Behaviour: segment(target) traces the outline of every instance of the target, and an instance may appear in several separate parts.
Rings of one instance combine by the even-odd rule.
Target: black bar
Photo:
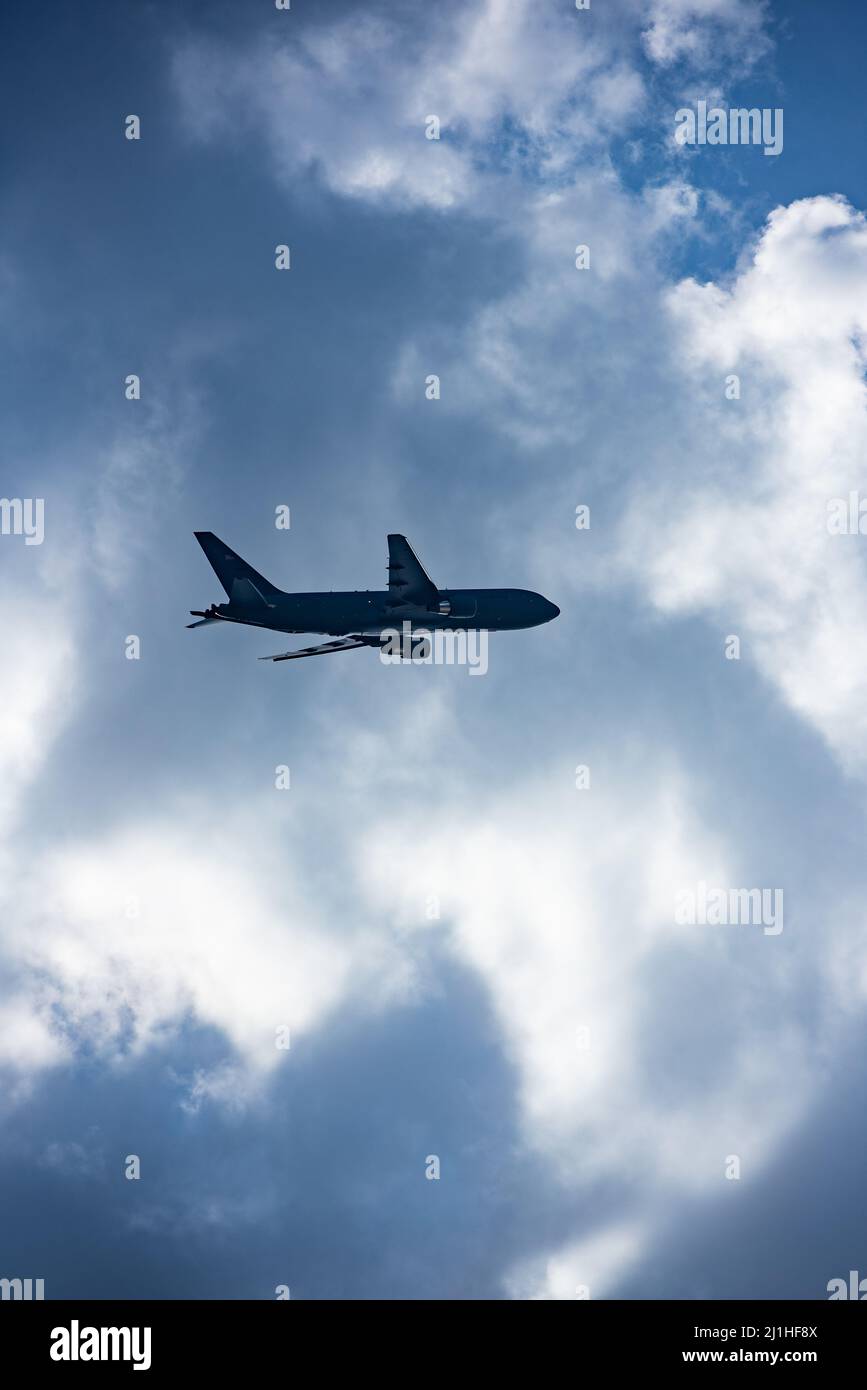
[[[0,1323],[4,1363],[55,1375],[133,1374],[134,1357],[150,1378],[181,1373],[266,1374],[269,1366],[309,1378],[346,1364],[356,1377],[391,1365],[412,1372],[400,1349],[409,1338],[421,1351],[425,1379],[441,1358],[444,1374],[452,1374],[458,1361],[466,1372],[483,1350],[489,1373],[499,1357],[524,1349],[538,1357],[543,1334],[545,1364],[565,1358],[576,1374],[585,1370],[661,1372],[713,1365],[805,1366],[821,1373],[859,1367],[867,1326],[865,1312],[848,1301],[775,1302],[576,1301],[552,1310],[510,1302],[390,1302],[286,1301],[7,1301],[0,1303]],[[127,1329],[123,1334],[93,1337],[93,1329]],[[70,1355],[77,1349],[79,1360],[52,1359],[52,1349]],[[104,1352],[106,1360],[83,1359],[92,1349]],[[109,1359],[115,1350],[127,1360]]]

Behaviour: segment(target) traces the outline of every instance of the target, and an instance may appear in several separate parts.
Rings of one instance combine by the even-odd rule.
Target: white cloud
[[[576,1242],[572,1242],[551,1253],[522,1260],[505,1276],[504,1285],[509,1296],[522,1301],[579,1300],[606,1297],[626,1269],[641,1256],[645,1235],[640,1226],[620,1225]]]
[[[7,996],[0,1005],[0,1066],[29,1077],[43,1068],[56,1064],[62,1059],[64,1052],[62,1041],[51,1026],[48,1010],[39,1009],[38,992],[30,981],[28,988],[22,987],[21,993]]]
[[[190,136],[206,141],[230,141],[240,129],[262,136],[279,179],[292,185],[302,171],[315,168],[334,193],[402,207],[497,209],[496,195],[482,169],[518,166],[556,180],[592,156],[604,166],[611,138],[626,133],[647,111],[649,97],[638,60],[641,36],[651,62],[664,66],[682,58],[700,69],[710,61],[742,71],[767,49],[765,6],[757,0],[659,0],[623,7],[616,12],[580,12],[567,5],[545,7],[528,0],[477,0],[413,13],[411,23],[386,11],[297,26],[284,40],[252,43],[245,49],[193,38],[178,47],[173,74]],[[444,135],[439,141],[424,139],[425,121],[437,115]]]
[[[636,489],[622,536],[621,562],[665,614],[701,613],[742,638],[744,659],[755,661],[794,711],[813,724],[847,768],[867,771],[867,581],[860,537],[828,534],[828,501],[867,489],[867,392],[864,380],[867,337],[867,223],[842,198],[816,197],[774,211],[753,253],[726,286],[683,281],[667,297],[685,384],[696,401],[688,424],[694,440],[689,453],[662,459],[659,442],[653,448],[654,466]],[[723,389],[730,374],[740,377],[741,399],[727,401]]]
[[[51,852],[38,867],[38,880],[18,886],[19,924],[14,947],[17,963],[43,982],[43,1008],[69,1039],[70,1049],[84,1041],[111,1060],[158,1044],[185,1020],[222,1030],[232,1051],[251,1071],[267,1073],[289,1055],[277,1046],[277,1029],[286,1026],[299,1035],[321,1020],[343,994],[350,970],[360,981],[373,966],[365,957],[365,934],[356,926],[331,919],[302,890],[296,873],[256,806],[215,826],[206,809],[191,806],[151,824],[136,823],[104,837],[88,837]],[[225,1091],[226,1076],[197,1079],[196,1093]],[[35,883],[53,885],[47,898]]]
[[[59,607],[56,596],[40,587],[35,550],[27,553],[32,559],[33,581],[28,585],[9,582],[0,595],[0,622],[4,634],[0,650],[0,683],[4,692],[0,707],[0,833],[7,829],[15,816],[22,793],[44,766],[55,738],[74,711],[80,674],[78,654],[72,632],[73,614]],[[4,546],[14,543],[8,537],[0,540]]]
[[[205,140],[229,140],[238,123],[263,136],[279,178],[290,184],[302,170],[315,167],[333,192],[403,207],[425,206],[441,210],[477,204],[487,181],[478,168],[494,159],[557,173],[574,161],[577,151],[596,146],[637,119],[644,102],[644,84],[615,26],[589,27],[574,10],[545,10],[527,0],[480,0],[475,4],[428,11],[421,26],[370,14],[299,28],[290,40],[275,46],[256,44],[244,52],[194,40],[179,49],[173,69],[189,134]],[[425,139],[427,117],[440,119],[441,140]]]
[[[741,1142],[756,1167],[804,1104],[780,1083],[784,1075],[810,1076],[809,1050],[796,1022],[802,982],[789,948],[755,928],[682,927],[673,920],[676,895],[685,884],[739,882],[731,849],[697,819],[683,776],[638,758],[611,784],[583,792],[573,789],[566,768],[497,796],[443,807],[426,830],[406,816],[373,827],[356,849],[358,871],[378,911],[395,915],[403,929],[443,931],[454,953],[484,981],[516,1073],[526,1141],[548,1156],[564,1183],[587,1183],[616,1174],[641,1188],[672,1192],[719,1188],[725,1155]],[[677,1101],[660,1105],[654,1062],[656,1044],[669,1030],[669,978],[687,979],[694,994],[677,1029],[698,1062],[692,1076],[666,1081]],[[756,1049],[769,991],[774,996],[778,1023],[774,1050]],[[404,880],[393,871],[424,841],[424,871]],[[440,898],[440,925],[431,926],[424,911],[430,893]]]
[[[767,7],[763,0],[650,0],[649,21],[643,34],[648,54],[655,63],[665,66],[683,59],[696,66],[719,66],[726,58],[736,58],[747,69],[767,52],[770,45],[766,30]]]
[[[397,400],[412,400],[433,360],[443,382],[442,411],[482,417],[488,427],[502,431],[523,450],[559,449],[554,486],[563,481],[571,466],[564,460],[599,452],[607,433],[613,441],[624,420],[623,391],[628,390],[632,401],[644,388],[646,368],[640,359],[654,318],[661,318],[659,295],[664,283],[658,263],[670,239],[687,237],[698,225],[699,199],[694,189],[680,180],[648,187],[639,195],[626,194],[611,169],[589,169],[576,174],[567,188],[529,192],[510,206],[510,214],[522,229],[523,274],[504,283],[502,296],[483,305],[461,332],[408,339],[398,353],[391,386]],[[589,269],[576,268],[577,247],[589,247]],[[516,513],[526,507],[526,495],[516,486]],[[626,371],[634,374],[627,388],[624,384]],[[526,537],[526,521],[515,529]]]

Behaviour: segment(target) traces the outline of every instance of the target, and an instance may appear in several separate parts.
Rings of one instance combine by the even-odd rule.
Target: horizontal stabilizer
[[[199,619],[199,621],[186,625],[188,629],[195,628],[207,625],[213,625],[221,621],[224,621],[216,611],[216,607],[213,604],[207,611],[195,610],[190,610],[190,615],[195,618]]]

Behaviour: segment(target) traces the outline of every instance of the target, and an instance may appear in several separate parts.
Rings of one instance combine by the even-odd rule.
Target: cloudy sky
[[[580,12],[570,0],[236,3],[112,3],[17,8],[2,53],[7,142],[0,223],[2,495],[45,501],[42,544],[2,534],[0,681],[0,1277],[44,1277],[47,1296],[272,1298],[282,1284],[297,1298],[825,1297],[828,1280],[867,1265],[863,1193],[867,1019],[867,540],[829,528],[829,506],[867,487],[867,123],[862,70],[867,14],[857,0],[597,0]],[[486,677],[456,667],[384,667],[371,651],[278,667],[255,659],[293,644],[250,629],[185,631],[188,612],[222,598],[192,531],[211,528],[283,589],[383,587],[387,531],[406,532],[437,584],[539,588],[563,610],[549,627],[491,636]],[[676,111],[702,103],[783,111],[784,147],[677,144]],[[698,887],[776,890],[780,925],[680,920],[675,904]],[[291,270],[275,269],[276,246],[291,247]]]

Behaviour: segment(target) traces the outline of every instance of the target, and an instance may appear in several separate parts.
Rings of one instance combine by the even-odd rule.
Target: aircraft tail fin
[[[436,601],[438,590],[422,566],[405,536],[392,532],[388,537],[389,562],[388,567],[390,599],[395,606],[408,605],[425,606]]]
[[[267,602],[269,597],[281,592],[213,533],[196,531],[194,534],[230,600],[249,602],[254,595]]]

